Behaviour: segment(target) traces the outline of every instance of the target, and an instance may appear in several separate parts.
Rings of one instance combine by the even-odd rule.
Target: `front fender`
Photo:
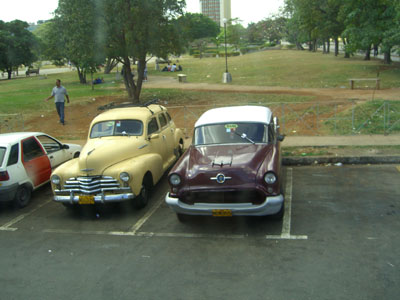
[[[184,139],[184,134],[182,130],[183,129],[177,128],[176,129],[174,133],[175,137],[174,135],[175,145],[176,147],[179,146],[180,141],[182,141],[182,145],[183,145]]]
[[[153,184],[154,186],[163,175],[162,165],[163,167],[163,162],[162,158],[159,154],[151,153],[148,154],[142,155],[131,159],[125,160],[108,168],[104,170],[103,175],[107,176],[111,176],[115,178],[123,185],[123,182],[120,180],[119,176],[122,172],[126,172],[130,175],[130,179],[128,183],[132,190],[134,194],[139,195],[142,185],[144,176],[149,172],[151,173],[153,180]]]

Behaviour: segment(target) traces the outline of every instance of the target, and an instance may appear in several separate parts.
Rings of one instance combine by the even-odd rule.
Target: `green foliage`
[[[179,29],[174,20],[183,13],[183,9],[185,2],[180,0],[148,0],[144,1],[132,0],[97,0],[101,3],[100,8],[103,13],[102,27],[104,30],[106,51],[109,57],[112,56],[117,58],[123,65],[123,71],[124,83],[130,99],[134,102],[138,102],[140,96],[145,65],[147,55],[153,55],[159,57],[166,57],[170,54],[180,54],[183,50],[183,46],[182,42],[179,38]],[[133,79],[131,67],[131,61],[138,61],[138,75],[136,79]]]
[[[36,42],[35,36],[27,29],[29,25],[25,22],[18,20],[6,23],[0,20],[0,70],[4,71],[8,73],[8,77],[10,80],[12,70],[16,70],[21,65],[28,66],[34,62],[36,58],[33,52]]]
[[[220,30],[218,24],[208,17],[202,14],[196,13],[187,13],[176,20],[176,25],[180,28],[181,34],[181,39],[184,39],[186,43],[192,42],[198,39],[211,38],[216,37]]]
[[[97,25],[96,0],[60,0],[58,7],[55,12],[56,16],[54,20],[53,26],[50,26],[52,36],[48,37],[50,39],[49,43],[57,43],[54,47],[61,52],[66,59],[73,63],[77,69],[81,84],[86,82],[86,74],[95,72],[98,65],[105,61],[105,56],[102,48],[98,46],[98,41],[99,33]],[[57,32],[61,35],[56,36]]]

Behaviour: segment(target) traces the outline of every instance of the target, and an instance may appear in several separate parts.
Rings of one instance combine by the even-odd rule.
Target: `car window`
[[[52,153],[60,150],[61,148],[61,144],[48,136],[44,135],[39,135],[41,136],[37,136],[38,139],[41,143],[45,149],[47,153]]]
[[[159,120],[161,128],[162,128],[167,125],[167,120],[164,114],[160,114],[159,116]]]
[[[4,158],[6,150],[6,148],[4,147],[0,147],[0,166],[2,165]]]
[[[45,154],[44,153],[42,149],[36,139],[32,137],[27,139],[22,142],[23,153],[23,157],[24,161],[28,161],[41,156]]]
[[[112,121],[105,121],[97,123],[91,128],[90,138],[95,138],[107,136],[121,135],[134,136],[141,136],[143,133],[143,123],[138,120],[114,120]]]
[[[171,122],[172,119],[168,112],[165,113],[167,117],[168,123]]]
[[[268,143],[268,134],[267,125],[260,123],[231,123],[229,124],[219,124],[207,125],[199,127],[195,129],[194,141],[195,145],[218,144],[243,143],[255,142],[256,143]]]
[[[275,138],[275,134],[274,125],[270,124],[268,127],[268,137],[269,141],[274,141]]]
[[[10,166],[15,164],[18,163],[19,151],[19,149],[18,144],[16,144],[12,146],[10,150],[10,154],[8,159],[7,166]]]
[[[156,118],[152,118],[148,125],[148,135],[149,135],[153,133],[158,131],[159,129],[159,128]]]

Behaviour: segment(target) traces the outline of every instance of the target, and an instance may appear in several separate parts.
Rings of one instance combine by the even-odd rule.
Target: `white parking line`
[[[290,235],[291,223],[291,207],[292,195],[293,175],[293,169],[288,167],[287,172],[286,186],[285,195],[285,209],[282,226],[282,231],[281,235],[284,236]]]
[[[22,214],[18,216],[17,217],[1,226],[0,227],[0,231],[15,231],[19,229],[11,226],[19,222],[25,218],[29,216],[45,205],[52,201],[53,200],[48,200],[34,209],[27,213]]]
[[[293,177],[293,171],[292,167],[287,169],[287,174],[285,194],[285,210],[282,225],[282,231],[280,236],[271,235],[267,235],[265,239],[284,239],[295,240],[299,239],[304,240],[308,239],[308,235],[292,235],[290,234],[291,228],[291,211],[292,199]]]
[[[162,198],[156,203],[158,204],[154,205],[152,209],[151,209],[140,219],[131,227],[130,232],[132,232],[134,235],[149,218],[153,215],[156,210],[160,207],[164,200],[164,197],[160,197]]]

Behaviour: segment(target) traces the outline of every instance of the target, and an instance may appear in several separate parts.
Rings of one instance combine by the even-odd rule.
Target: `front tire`
[[[14,203],[16,207],[21,208],[26,207],[30,201],[31,197],[31,188],[26,185],[23,185],[18,188],[18,189],[15,196]]]
[[[274,214],[275,215],[270,215],[270,217],[272,220],[276,220],[279,221],[283,219],[285,208],[284,202],[283,201],[281,208],[278,213]]]
[[[135,208],[139,209],[143,208],[148,204],[149,198],[149,188],[147,184],[143,183],[140,193],[134,200],[134,204]]]

